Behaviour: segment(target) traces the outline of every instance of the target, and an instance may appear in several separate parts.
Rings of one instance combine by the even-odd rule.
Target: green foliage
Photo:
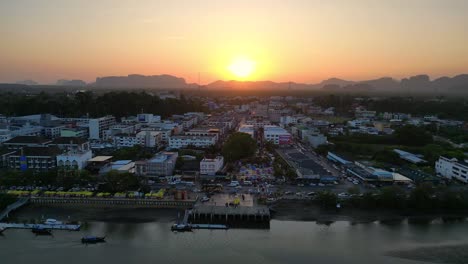
[[[105,184],[103,187],[103,191],[108,192],[123,192],[137,189],[141,186],[140,185],[138,178],[134,174],[126,173],[120,173],[114,170],[111,170],[111,171],[104,175],[103,179]]]
[[[322,191],[317,193],[316,199],[322,208],[335,208],[338,201],[338,198],[336,194],[332,192],[328,191]]]
[[[455,143],[459,144],[468,142],[468,134],[463,128],[457,127],[440,127],[438,130],[438,135],[449,139]]]
[[[222,151],[223,155],[227,161],[235,161],[246,158],[252,157],[255,153],[257,148],[256,142],[249,134],[237,132],[230,135],[223,147]]]
[[[140,114],[142,109],[147,112],[153,113],[157,113],[163,116],[169,116],[173,114],[180,114],[193,111],[205,111],[205,108],[200,101],[193,100],[189,100],[181,96],[181,99],[171,99],[161,100],[158,96],[153,96],[144,92],[132,92],[121,91],[117,92],[109,92],[96,97],[91,92],[77,93],[73,98],[65,94],[50,94],[42,92],[36,96],[27,96],[20,94],[7,93],[0,96],[1,114],[10,115],[25,115],[41,113],[49,113],[64,116],[78,117],[86,115],[95,116],[113,115],[119,118],[124,116]]]
[[[378,152],[374,154],[373,160],[380,162],[388,163],[397,165],[401,165],[403,162],[399,155],[393,151],[388,149],[384,149],[384,150]]]
[[[401,97],[393,97],[375,101],[368,101],[363,104],[370,110],[374,110],[378,112],[397,112],[408,113],[419,116],[430,115],[436,115],[440,118],[454,119],[468,121],[468,105],[465,98],[457,99],[451,99],[443,101],[427,101],[422,99],[418,99]]]
[[[17,199],[13,196],[8,194],[2,193],[0,193],[0,211],[1,211],[7,207],[9,205],[15,202],[16,200]]]
[[[316,149],[315,147],[315,152],[320,155],[322,156],[326,156],[331,149],[331,146],[329,145],[325,145],[325,144],[323,145],[319,145]]]
[[[82,170],[65,171],[63,170],[52,170],[44,172],[34,172],[29,170],[24,172],[14,171],[5,171],[1,173],[0,178],[0,186],[10,187],[13,186],[49,186],[47,185],[56,186],[61,186],[67,189],[72,187],[76,185],[81,186],[85,186],[91,183],[95,183],[97,181],[96,177],[89,174],[88,171]]]
[[[137,160],[151,158],[153,155],[153,153],[147,149],[139,145],[134,145],[136,146],[123,148],[118,149],[111,154],[115,160]]]
[[[399,128],[395,130],[394,135],[398,143],[398,144],[410,146],[421,146],[432,143],[433,142],[432,135],[428,132],[422,127],[419,127],[411,125],[406,125],[404,126]]]
[[[377,198],[380,205],[381,206],[385,208],[394,209],[399,209],[404,207],[405,205],[405,201],[406,195],[404,191],[398,186],[389,186],[381,189],[380,193]]]

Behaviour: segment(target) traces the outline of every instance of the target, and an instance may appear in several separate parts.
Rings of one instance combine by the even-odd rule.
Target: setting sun
[[[230,64],[228,68],[231,73],[236,77],[241,78],[246,78],[250,76],[255,70],[255,62],[247,58],[237,58]]]

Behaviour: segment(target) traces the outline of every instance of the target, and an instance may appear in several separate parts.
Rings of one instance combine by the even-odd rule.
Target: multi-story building
[[[52,140],[36,136],[17,136],[5,142],[3,142],[3,145],[10,149],[20,149],[23,147],[42,147],[47,146],[50,142],[51,144]]]
[[[185,148],[183,147],[191,146],[203,148],[206,148],[212,145],[216,144],[217,135],[212,134],[214,135],[199,136],[183,135],[179,135],[171,136],[169,139],[169,148],[174,149]]]
[[[86,151],[90,150],[90,145],[89,141],[83,138],[77,137],[58,137],[53,140],[49,145],[52,146],[56,146],[62,150],[71,151]]]
[[[70,128],[66,127],[66,128],[61,129],[60,133],[60,137],[75,137],[88,138],[89,134],[89,129],[88,129],[81,127]]]
[[[137,114],[137,121],[141,123],[152,123],[161,122],[161,116],[157,115],[149,114],[147,113]]]
[[[224,159],[222,156],[218,156],[214,158],[209,158],[205,157],[204,159],[200,161],[200,174],[203,175],[210,175],[210,176],[214,175],[223,168],[224,163]]]
[[[278,126],[272,125],[268,125],[263,127],[264,139],[273,143],[273,144],[280,145],[287,145],[292,144],[292,135],[286,130],[285,129]],[[254,137],[259,130],[253,127],[253,125],[241,125],[238,131],[244,133],[246,133]]]
[[[215,128],[211,127],[198,127],[200,128],[195,128],[190,130],[185,133],[185,135],[194,136],[206,136],[215,135],[216,139],[214,140],[218,141],[220,137],[220,129]]]
[[[56,168],[56,156],[62,152],[58,147],[52,146],[46,147],[23,147],[16,152],[16,153],[9,156],[8,168],[12,169],[25,171],[26,170],[43,171],[47,171]]]
[[[60,136],[61,134],[61,130],[65,128],[66,128],[66,126],[62,124],[57,124],[59,125],[50,125],[44,126],[42,131],[42,135],[47,138],[55,138]]]
[[[126,147],[132,147],[138,145],[145,147],[156,147],[161,143],[162,139],[162,133],[155,131],[142,131],[132,134],[118,134],[113,137],[114,144],[117,148]]]
[[[137,138],[136,134],[127,134],[121,133],[123,134],[118,134],[113,136],[113,140],[114,146],[118,148],[127,147],[132,147],[136,145],[140,145],[143,146],[145,142],[144,143],[144,138],[138,137]]]
[[[135,173],[140,176],[150,176],[148,177],[155,176],[172,176],[175,166],[176,161],[178,157],[178,152],[160,152],[152,158],[148,160],[140,161],[135,162]]]
[[[85,168],[87,164],[87,161],[91,159],[92,157],[92,151],[90,150],[81,150],[83,151],[75,150],[71,150],[67,152],[60,154],[56,156],[57,166],[57,167],[61,168],[74,169],[78,169],[80,170]]]
[[[465,161],[460,161],[455,158],[449,158],[441,156],[440,155],[439,160],[436,161],[435,166],[436,173],[448,179],[456,179],[465,183],[468,183],[468,163]]]
[[[109,129],[112,126],[116,124],[116,122],[115,117],[111,116],[105,116],[105,117],[89,119],[88,126],[89,124],[89,138],[97,140],[106,138],[105,137],[105,130]]]
[[[290,133],[283,128],[282,128],[278,126],[270,125],[272,126],[264,126],[264,139],[273,143],[277,145],[285,145],[292,144],[292,137]]]

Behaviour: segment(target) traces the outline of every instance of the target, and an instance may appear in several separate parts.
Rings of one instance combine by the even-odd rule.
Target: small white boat
[[[49,225],[61,225],[64,223],[55,219],[46,219],[46,222],[45,220],[44,224]]]

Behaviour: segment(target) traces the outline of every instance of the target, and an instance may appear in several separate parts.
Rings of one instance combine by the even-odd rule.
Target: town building
[[[9,156],[9,161],[8,167],[11,169],[24,171],[28,170],[39,171],[48,171],[52,169],[56,168],[56,156],[60,154],[61,152],[59,148],[54,146],[42,146],[38,147],[36,146],[34,147],[23,147],[15,152],[16,153]]]
[[[84,169],[87,165],[88,159],[89,161],[92,157],[92,151],[88,149],[89,150],[71,150],[65,153],[60,154],[56,156],[57,163],[57,167],[61,168],[72,169],[76,169],[80,170]]]
[[[5,142],[3,142],[3,146],[4,146],[10,149],[20,149],[23,147],[42,147],[47,146],[50,142],[51,144],[52,140],[43,138],[38,136],[17,136]]]
[[[468,163],[465,161],[460,161],[455,158],[451,158],[440,156],[438,160],[436,161],[435,165],[435,169],[437,174],[448,179],[455,179],[468,184]]]
[[[172,176],[178,156],[178,152],[161,152],[157,154],[152,158],[147,160],[139,161],[135,162],[135,174],[140,176],[144,176],[151,177],[151,176],[158,177]]]
[[[207,175],[212,176],[214,175],[223,168],[224,164],[224,160],[223,156],[218,156],[214,158],[206,158],[208,157],[202,158],[204,159],[200,161],[200,174],[203,175]]]
[[[190,146],[198,147],[203,148],[207,148],[211,146],[216,144],[217,136],[218,135],[213,134],[211,135],[201,136],[183,135],[179,135],[171,136],[169,139],[169,145],[168,145],[170,149],[175,149],[184,148]]]
[[[109,129],[112,126],[116,124],[116,122],[115,117],[111,116],[105,116],[105,117],[89,119],[88,123],[89,129],[89,138],[92,139],[96,140],[105,139],[105,131]]]

